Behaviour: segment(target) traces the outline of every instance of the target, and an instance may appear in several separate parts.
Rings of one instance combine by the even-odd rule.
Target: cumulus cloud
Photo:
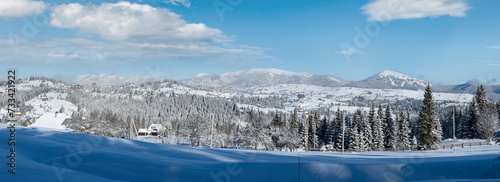
[[[231,41],[231,39],[223,34],[219,29],[211,28],[202,23],[188,23],[177,14],[168,9],[151,7],[149,5],[135,4],[127,2],[120,2],[118,3],[105,3],[98,5],[91,5],[85,6],[75,3],[62,5],[55,7],[50,18],[50,25],[55,27],[76,29],[80,32],[98,34],[102,39],[113,41],[125,41],[145,43],[173,43],[177,44],[184,43],[214,43]]]
[[[62,39],[58,38],[39,39],[35,41],[25,42],[21,41],[0,39],[0,62],[13,60],[25,62],[103,62],[117,62],[130,61],[134,62],[143,61],[200,60],[213,64],[219,64],[227,66],[236,65],[249,65],[278,60],[265,54],[266,50],[261,48],[234,44],[232,38],[224,35],[221,30],[209,27],[201,23],[188,23],[177,14],[165,8],[157,8],[147,5],[135,4],[127,2],[118,3],[103,3],[99,5],[83,5],[76,3],[60,5],[53,8],[50,15],[50,25],[54,27],[73,29],[78,29],[77,38]],[[98,35],[105,41],[88,39],[88,35]]]
[[[45,3],[40,1],[24,0],[0,0],[0,17],[7,18],[15,18],[22,17],[39,14],[43,12],[44,11],[46,7]]]
[[[465,3],[465,0],[376,0],[367,4],[362,7],[363,13],[367,15],[369,21],[388,21],[400,19],[409,19],[431,17],[431,18],[438,17],[443,15],[447,15],[455,17],[462,17],[466,15],[465,11],[471,8]]]
[[[164,3],[175,5],[173,6],[178,6],[183,5],[185,7],[189,7],[191,6],[191,2],[190,4],[189,0],[168,0],[163,2],[166,2]]]

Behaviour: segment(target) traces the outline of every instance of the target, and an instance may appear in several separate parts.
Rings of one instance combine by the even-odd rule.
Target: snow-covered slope
[[[80,75],[75,78],[72,82],[74,83],[85,84],[89,84],[96,83],[100,85],[116,85],[128,83],[140,84],[146,82],[151,81],[155,81],[164,80],[164,78],[156,77],[131,77],[125,78],[121,76],[114,74],[103,74],[105,73],[98,75]]]
[[[263,85],[286,84],[308,84],[321,86],[336,87],[349,83],[347,81],[337,77],[325,75],[316,75],[309,73],[297,72],[293,72],[277,69],[252,69],[244,71],[234,72],[219,74],[199,74],[194,77],[182,80],[185,83],[191,85],[197,85],[217,87],[226,86],[244,86]]]
[[[346,86],[365,88],[389,89],[398,89],[396,88],[415,90],[424,89],[429,82],[406,75],[392,71],[385,70],[377,74],[364,80],[349,83]]]
[[[366,152],[341,154],[337,152],[281,152],[223,149],[196,148],[165,144],[155,144],[123,139],[111,138],[99,136],[59,132],[42,128],[29,128],[17,127],[16,132],[16,174],[7,173],[7,165],[3,165],[0,177],[3,181],[85,181],[246,181],[409,181],[455,179],[493,179],[500,176],[500,158],[498,154],[499,146],[488,146],[457,149],[457,153],[447,150],[420,152]],[[9,136],[10,132],[5,124],[0,124],[0,136]],[[0,155],[5,156],[10,154],[10,147],[5,146],[0,147]]]

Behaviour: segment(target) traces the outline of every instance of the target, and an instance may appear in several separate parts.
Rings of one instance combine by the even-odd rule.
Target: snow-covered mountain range
[[[244,71],[232,72],[220,74],[199,74],[194,77],[182,80],[185,83],[189,85],[220,87],[249,86],[260,85],[290,84],[306,84],[329,87],[338,87],[346,84],[350,82],[337,77],[326,75],[317,75],[309,73],[299,72],[293,72],[273,68],[269,69],[252,69]]]
[[[139,84],[150,81],[157,81],[164,80],[164,78],[158,77],[131,77],[125,78],[121,76],[114,74],[108,74],[102,73],[104,74],[96,75],[80,75],[75,78],[72,82],[76,83],[85,84],[89,84],[96,83],[100,85],[115,85],[129,83]]]
[[[284,84],[290,84],[311,85],[323,87],[351,87],[367,89],[393,89],[416,90],[423,90],[429,82],[424,80],[393,71],[386,70],[360,81],[349,81],[335,76],[325,75],[319,75],[302,72],[294,72],[271,68],[258,68],[235,72],[231,72],[219,74],[207,74],[201,73],[193,77],[181,80],[179,82],[192,86],[199,86],[217,88],[232,88],[238,90],[245,90],[252,87],[263,87],[274,86]],[[72,81],[73,83],[88,84],[96,83],[100,85],[117,85],[129,83],[139,84],[150,81],[159,81],[166,78],[154,77],[131,77],[125,78],[115,74],[102,74],[98,75],[82,75],[78,76]],[[477,88],[478,82],[471,81],[464,84],[456,85],[431,85],[436,92],[449,93],[467,93],[474,94]],[[500,85],[484,85],[489,99],[496,101],[500,99]]]
[[[257,85],[293,84],[306,84],[327,87],[339,87],[343,86],[350,87],[366,88],[387,89],[406,89],[415,90],[424,89],[428,82],[423,80],[399,73],[393,71],[385,70],[373,76],[361,81],[348,81],[341,78],[327,75],[317,75],[309,73],[284,71],[284,70],[270,68],[272,69],[252,69],[245,71],[234,72],[219,74],[201,74],[181,81],[189,85],[199,85],[217,87],[252,86]]]
[[[244,71],[234,72],[219,74],[201,74],[180,81],[186,84],[194,86],[227,87],[232,88],[246,88],[256,86],[269,86],[283,84],[299,84],[312,85],[324,87],[352,87],[370,89],[393,89],[416,90],[423,90],[429,82],[424,80],[393,71],[386,70],[360,81],[349,81],[338,77],[326,75],[317,75],[309,73],[297,72],[293,72],[271,68],[269,69],[252,69]],[[434,91],[450,93],[475,93],[478,83],[476,82],[469,82],[461,85],[431,85]],[[500,98],[500,85],[486,85],[485,88],[489,98],[496,101]]]

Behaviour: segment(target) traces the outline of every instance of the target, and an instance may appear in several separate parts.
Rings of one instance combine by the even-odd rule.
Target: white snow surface
[[[166,144],[154,144],[131,140],[113,138],[91,135],[60,132],[44,128],[28,127],[17,127],[16,132],[16,175],[7,172],[7,165],[3,165],[0,177],[3,181],[157,181],[387,181],[464,180],[474,181],[492,179],[500,176],[500,149],[498,145],[464,148],[459,148],[455,154],[450,150],[403,152],[369,152],[347,153],[343,154],[338,152],[283,152],[202,148],[188,147]],[[0,136],[8,136],[10,132],[5,124],[0,124]],[[0,154],[4,156],[9,155],[10,146],[0,147]]]

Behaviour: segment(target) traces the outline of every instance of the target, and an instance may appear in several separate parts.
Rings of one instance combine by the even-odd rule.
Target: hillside
[[[366,152],[341,154],[337,152],[281,152],[223,149],[198,148],[178,146],[174,145],[145,143],[137,141],[82,134],[74,134],[33,127],[28,128],[18,127],[16,131],[16,174],[7,173],[6,165],[3,165],[4,172],[0,173],[0,179],[7,181],[142,181],[146,180],[151,181],[385,181],[389,180],[406,181],[456,179],[493,179],[499,176],[500,160],[498,156],[499,146],[488,146],[459,149],[454,153],[450,150],[443,150],[423,152]],[[0,136],[6,136],[10,134],[3,123],[0,127]],[[0,147],[0,154],[9,155],[8,147]]]

